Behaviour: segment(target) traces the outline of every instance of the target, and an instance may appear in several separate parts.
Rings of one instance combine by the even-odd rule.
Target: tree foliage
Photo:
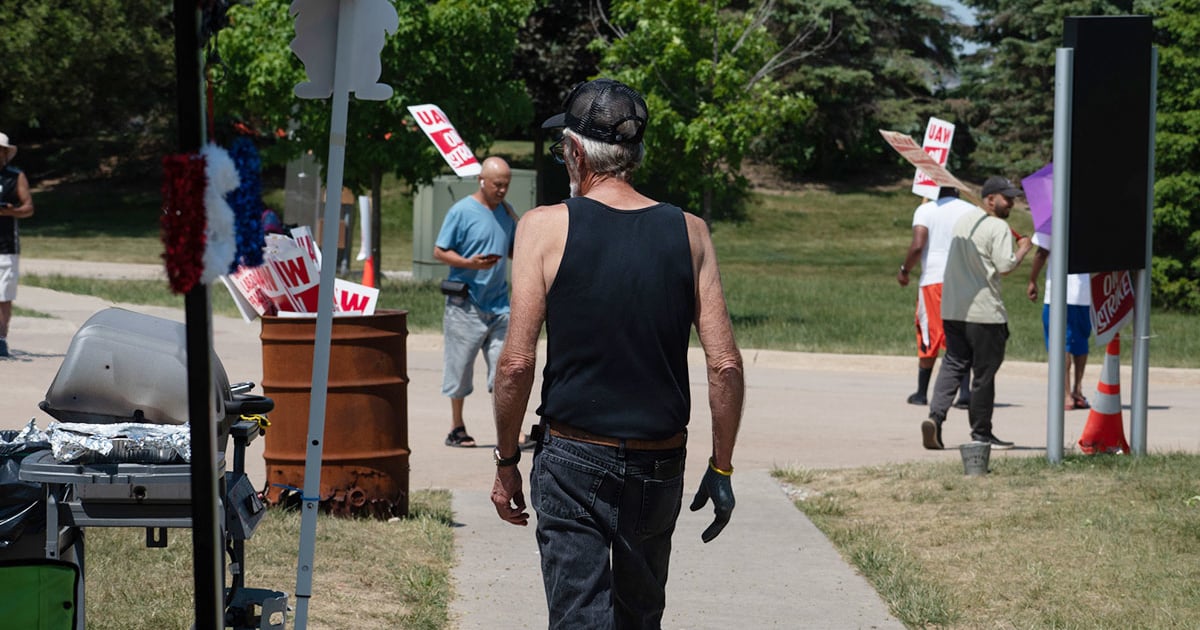
[[[394,96],[383,102],[352,99],[348,114],[345,182],[353,189],[363,189],[380,173],[391,173],[411,183],[425,182],[444,171],[446,165],[408,113],[407,106],[433,102],[444,110],[468,145],[477,151],[488,148],[498,135],[526,125],[531,117],[530,103],[512,69],[517,30],[530,10],[530,2],[443,0],[433,3],[416,0],[394,0],[400,20],[399,30],[389,37],[381,56],[383,67],[380,81],[393,86]],[[292,88],[304,79],[304,68],[288,47],[294,35],[288,0],[260,0],[252,5],[232,8],[229,27],[219,33],[219,65],[213,68],[217,89],[217,115],[247,122],[266,133],[286,132],[277,144],[264,150],[264,158],[278,162],[309,149],[322,163],[327,157],[331,114],[329,101],[296,98]]]
[[[981,46],[976,53],[966,59],[962,93],[973,105],[968,122],[976,146],[972,156],[972,171],[990,174],[1002,173],[1014,177],[1028,175],[1050,161],[1053,151],[1055,52],[1063,43],[1064,17],[1129,14],[1130,2],[1117,0],[1065,0],[1057,2],[1038,0],[963,0],[964,4],[976,9],[977,23],[972,39]]]
[[[512,68],[517,29],[523,24],[532,6],[531,0],[437,0],[392,0],[400,19],[398,31],[390,36],[381,54],[382,70],[379,80],[395,89],[392,97],[384,102],[352,99],[347,120],[344,184],[355,191],[370,190],[375,211],[372,249],[377,270],[383,265],[379,248],[382,178],[388,172],[412,184],[425,183],[446,170],[446,164],[407,111],[407,106],[432,103],[442,108],[466,142],[476,152],[487,149],[497,136],[527,125],[531,115],[530,103]],[[277,142],[263,150],[264,160],[278,162],[308,150],[323,164],[328,157],[331,109],[329,100],[298,99],[293,93],[294,86],[305,79],[304,68],[288,47],[294,35],[288,0],[259,0],[252,5],[234,7],[230,12],[230,26],[220,32],[218,42],[219,63],[212,71],[217,88],[216,108],[218,116],[246,122],[267,134],[280,136]]]
[[[614,0],[607,21],[612,40],[606,44],[600,71],[629,84],[645,95],[651,119],[646,132],[647,156],[639,179],[650,192],[700,213],[707,221],[738,216],[748,186],[741,173],[742,161],[752,141],[786,122],[803,119],[810,107],[806,96],[785,92],[769,72],[780,49],[767,26],[772,15],[769,1],[753,4],[747,9],[737,8],[742,4],[723,0]]]
[[[810,96],[816,106],[815,114],[801,123],[786,126],[762,151],[787,172],[827,178],[837,178],[883,170],[899,163],[894,153],[880,139],[876,129],[883,128],[920,135],[930,115],[962,123],[963,103],[946,99],[945,88],[953,79],[957,63],[953,39],[964,34],[964,27],[945,7],[928,0],[893,0],[885,2],[856,2],[849,0],[788,0],[777,7],[778,38],[785,40],[804,28],[827,34],[828,40],[815,46],[811,54],[782,80],[789,88]]]
[[[1192,311],[1200,311],[1200,0],[1163,0],[1157,8],[1155,24],[1159,57],[1154,238],[1153,286],[1155,299],[1159,304]]]
[[[158,0],[78,0],[68,3],[51,0],[31,0],[5,3],[0,18],[0,87],[0,124],[9,134],[22,133],[42,138],[69,138],[123,129],[135,118],[146,118],[174,106],[173,34],[168,5]]]

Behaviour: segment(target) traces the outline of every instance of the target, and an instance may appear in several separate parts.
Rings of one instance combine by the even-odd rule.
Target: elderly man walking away
[[[1014,198],[1024,193],[1008,179],[990,176],[982,188],[983,209],[975,208],[963,215],[955,224],[944,277],[942,313],[947,349],[936,381],[928,419],[922,423],[923,446],[928,449],[943,449],[942,427],[952,400],[962,378],[970,371],[973,375],[969,414],[972,440],[990,443],[993,449],[1010,449],[1014,443],[999,439],[992,431],[992,421],[996,374],[1003,361],[1008,337],[1007,315],[1000,292],[1001,277],[1012,272],[1033,247],[1028,237],[1021,237],[1014,252],[1012,231],[1006,222],[1014,203]]]
[[[7,134],[0,133],[0,357],[10,357],[7,338],[13,303],[16,297],[19,274],[19,260],[20,248],[18,219],[30,218],[35,211],[28,181],[24,173],[12,165],[11,161],[17,152],[17,146],[10,144]]]
[[[529,522],[519,462],[518,435],[533,384],[539,333],[546,324],[547,345],[537,446],[531,472],[532,506],[538,513],[537,536],[551,628],[660,628],[672,538],[681,505],[690,401],[687,355],[691,327],[695,326],[706,358],[712,426],[708,465],[690,509],[699,510],[711,499],[717,516],[701,537],[707,543],[720,533],[734,509],[732,454],[741,416],[744,391],[743,365],[725,303],[715,253],[706,224],[700,218],[642,195],[629,183],[643,156],[642,138],[648,119],[646,104],[638,92],[614,80],[598,79],[574,88],[563,109],[542,126],[566,129],[551,151],[566,162],[573,197],[561,204],[539,207],[526,214],[517,230],[510,329],[496,378],[497,470],[492,499],[501,519],[522,526]]]

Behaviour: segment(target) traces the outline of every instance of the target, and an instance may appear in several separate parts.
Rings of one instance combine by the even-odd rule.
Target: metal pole
[[[1143,268],[1136,272],[1133,362],[1131,405],[1131,448],[1134,455],[1145,455],[1147,451],[1149,342],[1150,338],[1150,305],[1154,202],[1156,110],[1158,51],[1156,47],[1151,50],[1149,139],[1145,243],[1145,260]]]
[[[315,551],[315,540],[319,502],[320,481],[331,341],[338,228],[343,180],[350,78],[353,70],[352,62],[355,0],[340,0],[338,16],[334,82],[332,97],[332,112],[327,169],[326,197],[321,244],[322,254],[318,311],[314,344],[312,379],[303,491],[303,506],[297,576],[295,629],[305,630],[312,591],[312,567]]]
[[[1047,406],[1047,459],[1052,464],[1062,463],[1064,435],[1066,302],[1070,189],[1073,64],[1073,48],[1057,48],[1056,56],[1053,156],[1054,168],[1052,228],[1050,255],[1050,270],[1053,275],[1050,302],[1048,341],[1049,351],[1049,365]]]
[[[212,344],[209,286],[199,284],[185,295],[186,343],[188,374],[188,401],[191,447],[190,478],[191,489],[195,628],[218,630],[224,627],[223,600],[223,556],[217,487],[216,421],[214,417],[210,355]],[[196,0],[174,0],[178,122],[180,152],[191,153],[199,151],[205,140],[199,28],[200,16]]]

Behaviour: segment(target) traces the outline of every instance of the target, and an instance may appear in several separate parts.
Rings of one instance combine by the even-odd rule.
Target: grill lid
[[[186,341],[186,327],[182,323],[118,308],[109,308],[95,314],[84,323],[72,338],[62,364],[39,407],[61,422],[106,424],[121,422],[134,422],[156,424],[184,424],[188,421]],[[219,359],[213,352],[211,359],[213,397],[218,418],[224,415],[225,400],[230,398],[228,378]]]

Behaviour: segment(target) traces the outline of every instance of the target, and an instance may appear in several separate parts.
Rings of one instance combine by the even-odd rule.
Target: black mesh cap
[[[598,79],[577,85],[564,102],[564,112],[551,117],[543,123],[542,128],[565,127],[586,137],[609,144],[635,144],[641,141],[648,118],[647,107],[641,95],[627,85],[611,79]]]

